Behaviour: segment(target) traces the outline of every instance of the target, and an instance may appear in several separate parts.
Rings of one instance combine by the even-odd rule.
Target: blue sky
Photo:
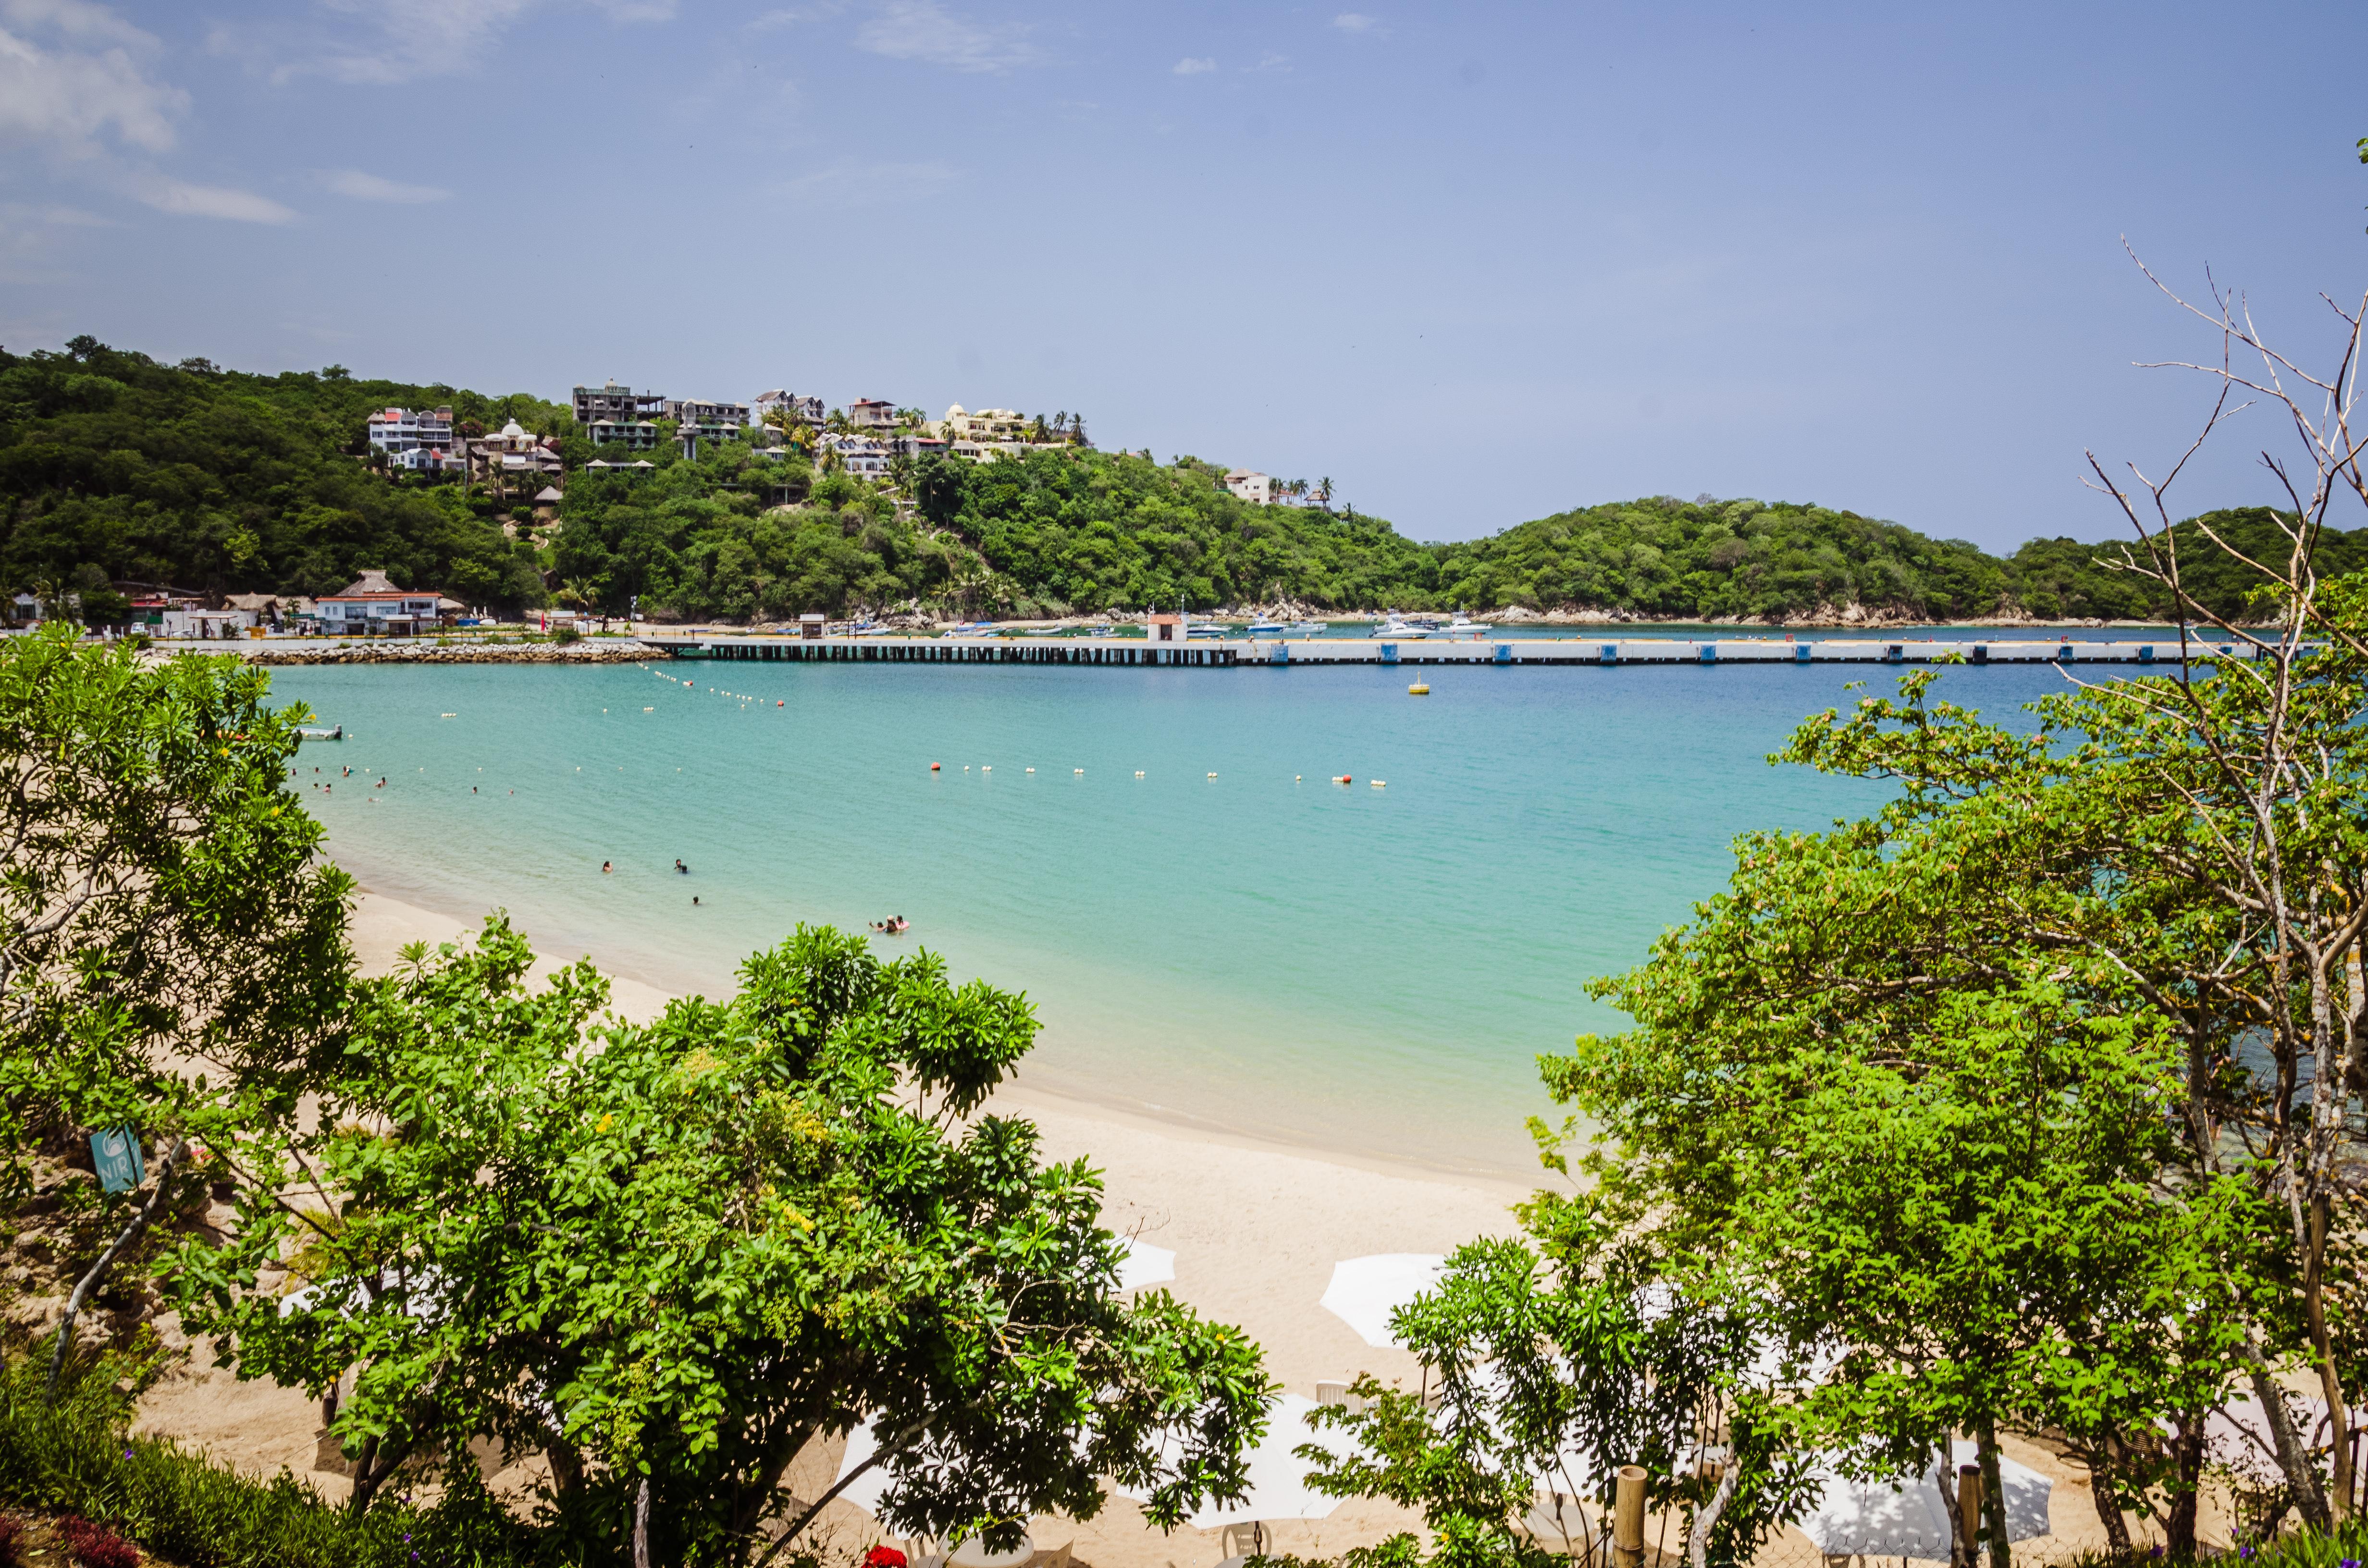
[[[785,6],[690,0],[296,0],[268,6],[0,0],[0,342],[20,352],[88,331],[113,344],[257,369],[323,367],[552,396],[609,377],[677,396],[742,399],[776,385],[828,399],[1083,411],[1095,440],[1311,478],[1418,539],[1466,538],[1570,506],[1664,492],[1818,501],[2003,549],[2034,535],[2111,536],[2114,515],[2082,485],[2082,450],[2160,469],[2184,444],[2209,389],[2133,360],[2214,356],[2217,339],[2151,290],[2121,249],[2124,236],[2172,282],[2201,291],[2208,263],[2306,360],[2331,341],[2317,290],[2356,301],[2368,276],[2368,176],[2351,149],[2368,126],[2358,79],[2368,7],[1633,6],[1312,7],[887,0]],[[2267,496],[2250,455],[2281,433],[2256,415],[2205,455],[2182,491],[2190,510]]]

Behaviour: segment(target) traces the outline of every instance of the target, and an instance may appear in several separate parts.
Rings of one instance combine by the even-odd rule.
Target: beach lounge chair
[[[1223,1526],[1220,1537],[1220,1550],[1224,1556],[1217,1568],[1240,1568],[1249,1558],[1266,1555],[1269,1550],[1261,1523],[1251,1522]]]

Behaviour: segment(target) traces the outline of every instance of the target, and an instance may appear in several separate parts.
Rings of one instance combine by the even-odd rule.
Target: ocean
[[[1525,1119],[1557,1115],[1537,1084],[1536,1056],[1622,1022],[1586,984],[1643,960],[1654,937],[1725,884],[1734,836],[1753,827],[1814,828],[1877,805],[1883,787],[1765,763],[1803,715],[1851,701],[1850,682],[1886,691],[1896,672],[1864,667],[1425,667],[1430,696],[1409,697],[1404,671],[699,664],[604,666],[289,667],[273,672],[274,689],[349,736],[302,748],[299,790],[328,830],[332,855],[373,890],[447,913],[507,909],[540,947],[675,991],[728,994],[738,961],[806,921],[854,929],[901,914],[910,934],[873,939],[882,953],[936,950],[954,972],[1028,994],[1043,1027],[1023,1080],[1151,1116],[1354,1154],[1520,1178],[1537,1169]],[[1944,674],[1950,697],[2004,719],[2063,678],[2048,667],[1995,666]]]

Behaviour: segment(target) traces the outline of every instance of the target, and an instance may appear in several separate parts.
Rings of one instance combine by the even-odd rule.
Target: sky
[[[262,371],[314,368],[551,397],[610,379],[672,396],[743,401],[771,387],[847,402],[1083,413],[1093,441],[1308,479],[1418,540],[1470,538],[1573,506],[1659,494],[1818,502],[2004,551],[2031,537],[2113,538],[2127,527],[2084,483],[2085,453],[2159,474],[2190,442],[2213,392],[2200,377],[2135,362],[2218,358],[2219,337],[2146,281],[2129,252],[2195,299],[2231,285],[2300,363],[2323,367],[2339,342],[2321,290],[2356,307],[2368,279],[2362,6],[1890,5],[1236,6],[953,0],[284,0],[273,5],[0,0],[0,344],[19,353],[87,332],[115,346]],[[2258,453],[2292,437],[2258,409],[2224,426],[2173,493],[2180,513],[2271,498]]]

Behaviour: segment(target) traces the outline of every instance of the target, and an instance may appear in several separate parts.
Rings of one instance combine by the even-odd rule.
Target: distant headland
[[[869,396],[838,405],[779,389],[741,403],[678,399],[616,385],[576,387],[569,403],[355,377],[344,369],[255,375],[189,358],[173,366],[83,336],[61,353],[0,354],[0,493],[9,504],[0,566],[19,619],[67,610],[97,625],[129,619],[135,597],[222,605],[233,596],[331,597],[369,571],[401,587],[507,618],[548,607],[673,621],[780,622],[809,613],[907,622],[1135,615],[1154,609],[1289,617],[1464,609],[1506,624],[1698,624],[1810,629],[1952,623],[2012,627],[2155,623],[2169,611],[2151,583],[2117,568],[2125,547],[2034,538],[2007,557],[1851,511],[1807,503],[1659,495],[1577,507],[1469,541],[1419,543],[1355,506],[1331,479],[1302,483],[1190,457],[1097,449],[1079,414],[951,407],[942,419]],[[2324,571],[2368,567],[2368,529],[2323,537]],[[2269,511],[2212,513],[2210,523],[2238,547],[2275,528]],[[2242,584],[2198,580],[2188,584],[2217,615],[2243,614]],[[2226,557],[2199,549],[2195,570],[2219,571]]]

